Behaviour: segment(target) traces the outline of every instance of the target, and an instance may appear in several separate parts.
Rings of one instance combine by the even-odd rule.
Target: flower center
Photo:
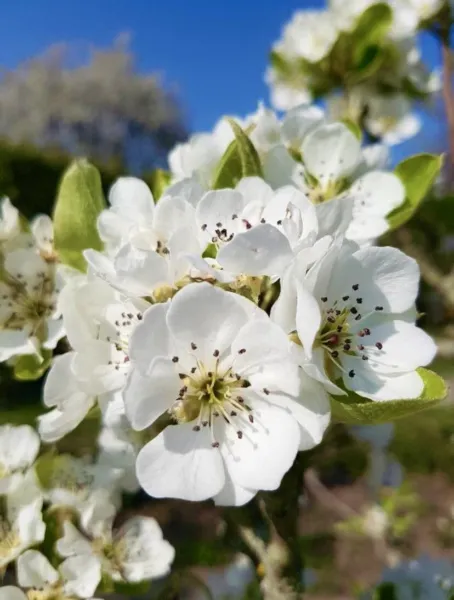
[[[11,525],[7,519],[0,516],[0,561],[9,557],[20,544],[20,539],[18,534],[15,528]]]
[[[215,421],[219,418],[235,429],[236,435],[240,440],[243,436],[242,426],[243,420],[240,416],[247,416],[249,423],[255,422],[250,408],[247,404],[241,394],[242,390],[250,385],[248,381],[233,371],[232,367],[220,366],[219,359],[219,351],[215,350],[213,355],[216,360],[214,366],[211,371],[201,362],[197,360],[196,365],[190,369],[189,373],[179,373],[182,384],[178,397],[169,412],[178,423],[194,421],[193,431],[198,432],[205,427],[209,427],[211,431],[212,447],[219,448],[219,443],[215,438],[214,429]],[[196,344],[191,344],[193,350],[197,349]],[[178,363],[178,357],[174,357],[173,361]],[[243,348],[240,353],[246,352]]]

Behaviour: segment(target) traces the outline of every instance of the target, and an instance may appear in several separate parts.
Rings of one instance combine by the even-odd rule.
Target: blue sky
[[[118,34],[126,31],[132,34],[131,46],[137,58],[138,68],[142,71],[159,71],[164,74],[166,82],[177,86],[192,130],[209,130],[220,115],[227,113],[243,115],[254,110],[259,100],[268,100],[268,92],[263,80],[268,52],[273,41],[279,37],[281,28],[296,9],[325,6],[324,0],[231,0],[224,2],[217,0],[82,0],[75,2],[56,0],[18,0],[4,3],[0,25],[0,37],[1,43],[0,66],[12,67],[58,42],[91,42],[101,46],[109,45]],[[424,52],[430,65],[436,65],[439,60],[437,48],[427,37],[424,41]]]

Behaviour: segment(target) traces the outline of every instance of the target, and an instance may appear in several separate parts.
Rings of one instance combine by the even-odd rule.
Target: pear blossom
[[[38,454],[40,446],[40,442],[39,437],[33,428],[27,425],[14,426],[14,425],[7,424],[0,426],[0,494],[5,494],[21,474],[32,466]]]
[[[39,354],[41,345],[46,349],[53,349],[64,334],[62,319],[57,309],[57,298],[63,283],[56,265],[45,260],[31,248],[20,248],[7,253],[4,259],[4,271],[0,281],[0,361],[4,361],[16,355],[27,354]]]
[[[332,14],[328,11],[305,10],[296,12],[289,23],[285,27],[283,33],[282,40],[280,44],[285,54],[292,58],[301,58],[313,63],[318,62],[328,54],[336,41],[338,34],[336,22]]]
[[[58,570],[54,568],[43,554],[36,550],[27,550],[17,559],[17,578],[19,585],[27,590],[27,596],[18,588],[13,589],[20,591],[20,596],[16,591],[10,600],[33,598],[40,598],[57,597],[62,599],[81,598],[94,600],[92,596],[96,589],[97,585],[96,577],[97,573],[92,570],[83,570],[79,569],[77,582],[73,580],[74,574],[74,568],[80,565],[73,559],[68,559],[60,564]],[[5,600],[11,597],[6,596]]]
[[[297,264],[289,268],[281,283],[281,294],[272,310],[272,318],[295,337],[295,347],[301,364],[311,376],[324,383],[327,390],[334,394],[345,394],[340,384],[366,398],[379,401],[418,397],[425,386],[416,368],[430,364],[436,353],[436,346],[432,339],[414,324],[414,306],[419,286],[419,270],[416,262],[395,248],[357,248],[349,243],[342,245],[336,244],[305,274],[298,276]]]
[[[191,265],[187,255],[201,254],[203,250],[195,226],[195,212],[194,205],[202,193],[202,189],[195,181],[189,180],[180,182],[168,188],[156,207],[149,187],[141,180],[131,177],[119,178],[111,189],[110,196],[111,207],[100,214],[98,222],[100,237],[107,243],[107,254],[90,249],[84,252],[84,256],[95,274],[112,285],[121,292],[133,297],[157,296],[163,290],[171,289],[188,273]]]
[[[68,339],[74,350],[55,358],[45,381],[43,399],[45,406],[54,409],[39,417],[38,430],[43,441],[48,442],[56,441],[77,427],[97,402],[103,411],[122,388],[129,368],[128,343],[131,332],[142,317],[142,311],[149,304],[141,300],[121,301],[117,293],[103,281],[76,277],[64,287],[59,302]]]
[[[21,238],[21,228],[19,211],[12,204],[8,197],[3,197],[0,201],[0,245],[3,251],[13,249],[18,240]],[[20,242],[18,246],[22,245]]]
[[[275,191],[261,179],[257,177],[243,178],[234,190],[226,189],[207,192],[197,206],[196,213],[197,224],[205,238],[206,243],[211,243],[218,247],[216,260],[222,268],[231,273],[255,276],[266,275],[277,278],[294,255],[313,245],[316,240],[318,229],[315,208],[302,193],[292,186],[287,186]]]
[[[82,458],[77,458],[66,454],[62,454],[55,457],[48,466],[49,475],[43,493],[45,500],[54,508],[63,507],[73,509],[79,516],[82,523],[94,523],[106,518],[107,508],[112,506],[112,516],[116,512],[115,507],[119,505],[119,489],[118,482],[122,474],[121,469]],[[100,506],[102,510],[102,519],[99,513]]]
[[[177,144],[168,157],[170,169],[175,181],[179,181],[183,179],[194,177],[204,190],[210,189],[214,176],[217,165],[225,151],[234,138],[233,131],[226,118],[222,117],[216,124],[211,133],[199,133],[192,136],[188,142]],[[235,121],[240,121],[236,117]]]
[[[45,524],[42,519],[42,512],[43,498],[37,484],[35,475],[33,471],[29,471],[25,476],[15,480],[14,485],[10,486],[7,493],[1,497],[0,510],[0,570],[12,562],[26,549],[43,541],[45,533]]]
[[[309,88],[309,80],[303,73],[299,72],[295,69],[295,73],[290,77],[283,77],[276,69],[269,67],[265,73],[265,82],[271,87],[270,99],[271,105],[278,110],[290,110],[302,104],[306,104],[312,100],[312,95]]]
[[[264,178],[275,187],[291,183],[301,190],[311,202],[315,204],[319,226],[319,237],[326,235],[343,235],[362,244],[366,244],[380,236],[389,229],[386,217],[392,210],[403,203],[405,199],[405,188],[396,175],[382,170],[370,170],[370,167],[382,167],[388,157],[382,146],[378,145],[368,152],[362,151],[360,142],[346,126],[340,123],[326,125],[319,125],[304,137],[300,148],[303,164],[297,163],[283,147],[276,146],[268,154],[264,163]]]
[[[150,307],[131,338],[130,357],[133,366],[124,393],[126,413],[134,429],[143,430],[167,412],[175,422],[142,448],[137,459],[137,476],[143,489],[154,497],[173,497],[196,501],[213,497],[218,504],[244,505],[260,489],[276,489],[300,449],[310,448],[320,441],[329,420],[329,403],[321,387],[301,372],[291,358],[291,344],[282,330],[271,322],[266,314],[249,300],[205,283],[193,283],[182,289],[169,304],[160,304]],[[267,469],[257,469],[260,463],[267,463]]]
[[[421,120],[415,113],[411,112],[411,104],[404,96],[396,94],[392,96],[377,96],[371,97],[368,103],[368,113],[365,119],[365,124],[368,130],[375,136],[381,139],[382,142],[389,145],[396,145],[415,136],[419,131],[421,127]]]
[[[51,218],[46,215],[39,215],[34,218],[30,224],[31,232],[33,236],[34,245],[44,260],[51,261],[57,260],[57,255],[54,246],[54,242],[53,223]]]
[[[111,521],[106,520],[103,527],[93,531],[88,530],[83,533],[76,528],[70,521],[64,521],[63,536],[57,542],[56,547],[59,555],[66,558],[64,564],[72,560],[74,566],[73,571],[74,580],[71,584],[72,589],[76,590],[86,571],[93,573],[93,584],[97,586],[101,579],[102,574],[106,575],[114,581],[136,583],[141,581],[159,578],[169,573],[175,554],[173,547],[163,538],[162,532],[156,520],[150,517],[136,516],[127,520],[120,528],[113,530]],[[65,586],[68,590],[69,583]]]

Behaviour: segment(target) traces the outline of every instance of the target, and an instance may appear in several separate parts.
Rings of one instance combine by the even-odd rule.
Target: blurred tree
[[[76,154],[82,154],[102,163],[119,163],[137,171],[164,164],[168,150],[177,142],[185,138],[186,133],[182,113],[174,95],[163,87],[157,76],[136,73],[134,65],[134,58],[129,49],[127,35],[121,35],[110,49],[89,49],[87,62],[76,61],[77,66],[70,65],[74,48],[65,44],[52,47],[41,56],[31,59],[13,71],[6,71],[0,77],[0,135],[14,142],[30,142],[43,147],[55,147]]]

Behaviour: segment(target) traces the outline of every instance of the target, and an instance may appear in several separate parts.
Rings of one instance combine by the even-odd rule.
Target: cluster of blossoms
[[[393,145],[413,136],[420,130],[420,119],[412,110],[413,100],[428,98],[441,87],[439,72],[428,72],[424,66],[416,39],[418,30],[429,26],[439,18],[449,21],[449,9],[445,0],[389,0],[382,2],[375,0],[331,0],[327,9],[298,11],[284,28],[281,39],[272,47],[271,64],[266,74],[266,81],[270,85],[272,102],[276,108],[286,110],[313,99],[325,97],[331,114],[339,118],[348,118],[364,127],[371,135]]]
[[[36,355],[41,361],[43,352],[53,350],[64,335],[63,322],[57,306],[57,299],[64,282],[63,272],[57,264],[53,246],[53,228],[51,219],[45,215],[38,216],[29,224],[22,219],[18,211],[6,197],[1,201],[0,230],[0,254],[2,267],[0,278],[0,361],[11,361],[14,365],[14,357],[21,355]]]
[[[120,178],[109,191],[109,207],[99,214],[97,228],[105,249],[84,251],[89,270],[69,278],[57,302],[71,350],[55,359],[44,386],[44,404],[52,409],[38,419],[42,441],[54,442],[73,430],[97,403],[104,417],[100,441],[121,455],[124,486],[139,485],[153,497],[172,497],[195,501],[213,498],[218,505],[242,505],[259,491],[276,489],[298,453],[319,443],[330,420],[330,402],[358,394],[366,403],[418,398],[425,388],[418,368],[431,362],[436,350],[433,340],[415,325],[419,272],[416,262],[395,248],[373,246],[374,240],[388,228],[386,215],[405,201],[405,189],[397,176],[374,166],[382,160],[380,149],[364,151],[355,135],[341,123],[327,123],[319,109],[303,106],[293,110],[281,121],[270,111],[260,108],[248,143],[254,146],[261,176],[240,176],[232,186],[219,188],[220,176],[209,150],[219,144],[219,153],[229,141],[223,122],[214,133],[195,137],[172,152],[173,183],[164,190],[157,203],[144,181],[130,177]]]
[[[118,527],[113,523],[119,507],[124,478],[124,469],[119,465],[114,452],[108,461],[109,447],[102,448],[96,461],[64,455],[55,457],[44,481],[38,476],[40,459],[35,463],[40,450],[40,440],[35,430],[27,425],[16,426],[4,425],[0,427],[0,571],[3,575],[8,566],[15,564],[18,586],[3,586],[0,591],[1,600],[69,600],[92,598],[102,580],[135,583],[160,577],[168,573],[174,557],[174,549],[163,537],[159,525],[152,517],[134,516]],[[47,544],[43,552],[36,549],[46,538],[46,525],[55,517],[59,532],[52,548]]]

